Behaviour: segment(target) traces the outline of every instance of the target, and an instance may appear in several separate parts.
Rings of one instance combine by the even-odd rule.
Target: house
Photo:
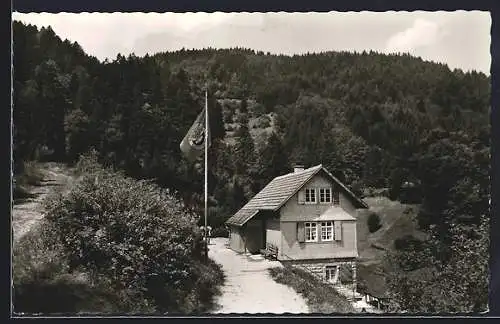
[[[229,231],[229,246],[232,250],[243,253],[257,253],[262,249],[272,247],[276,252],[276,258],[283,263],[287,263],[305,268],[314,274],[334,284],[354,284],[355,290],[356,270],[356,260],[358,256],[356,232],[356,221],[357,209],[368,208],[365,202],[358,197],[321,165],[305,169],[301,166],[295,166],[293,172],[275,178],[236,213],[226,221]]]

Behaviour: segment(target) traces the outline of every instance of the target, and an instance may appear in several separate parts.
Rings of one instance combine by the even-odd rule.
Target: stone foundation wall
[[[326,283],[330,283],[326,279],[326,267],[331,266],[338,266],[340,267],[338,280],[336,284],[331,285],[340,285],[350,289],[356,289],[356,260],[351,260],[347,261],[343,260],[329,259],[331,260],[296,260],[283,262],[291,265],[300,269],[306,270],[316,276],[317,278]]]

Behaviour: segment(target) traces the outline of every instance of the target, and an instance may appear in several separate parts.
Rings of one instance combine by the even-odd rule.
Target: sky
[[[184,48],[218,48],[241,47],[288,55],[323,51],[375,51],[383,53],[408,53],[426,60],[445,63],[452,69],[459,68],[465,71],[474,70],[489,74],[491,61],[490,50],[490,39],[491,17],[489,12],[476,11],[434,12],[390,12],[275,13],[63,13],[12,13],[13,19],[41,27],[50,25],[60,38],[78,42],[87,53],[100,59],[114,60],[118,53],[125,55],[132,53],[139,56]]]

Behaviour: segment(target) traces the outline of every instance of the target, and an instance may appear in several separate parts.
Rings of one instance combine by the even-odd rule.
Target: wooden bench
[[[278,253],[278,247],[275,245],[270,243],[266,243],[266,248],[260,250],[261,254],[266,258],[268,258],[277,259]]]

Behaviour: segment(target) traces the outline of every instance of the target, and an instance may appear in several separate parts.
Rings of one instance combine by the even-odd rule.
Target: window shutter
[[[305,202],[305,190],[300,190],[298,193],[298,203],[300,204],[304,204]]]
[[[340,203],[339,191],[334,189],[333,194],[332,192],[333,196],[333,201],[334,205],[339,205]]]
[[[303,222],[299,222],[298,224],[297,222],[297,241],[303,243],[301,242],[305,242],[305,229],[304,224]]]
[[[334,221],[335,238],[336,241],[341,241],[342,239],[342,226],[341,222],[337,221],[335,223]]]

